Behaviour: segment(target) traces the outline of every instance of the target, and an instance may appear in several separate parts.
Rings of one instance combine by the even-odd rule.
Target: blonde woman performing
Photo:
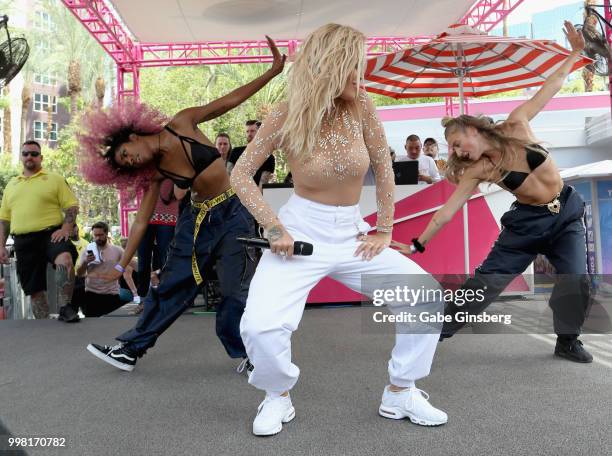
[[[496,124],[487,118],[464,115],[443,121],[450,154],[446,172],[447,178],[458,186],[447,202],[434,216],[422,234],[409,246],[393,243],[404,253],[423,251],[424,247],[467,201],[480,184],[485,182],[496,183],[515,195],[516,199],[511,208],[501,219],[502,230],[489,255],[463,287],[484,291],[484,300],[460,307],[452,304],[446,312],[453,315],[459,311],[477,314],[486,308],[503,291],[513,278],[524,271],[539,253],[545,255],[556,269],[559,275],[549,303],[553,311],[554,329],[558,336],[554,354],[576,362],[588,363],[593,359],[578,339],[590,299],[590,288],[586,268],[586,251],[585,230],[583,222],[584,202],[574,188],[563,183],[558,170],[547,150],[538,143],[528,123],[561,88],[564,81],[579,58],[585,44],[582,35],[566,20],[564,30],[572,50],[563,63],[532,98],[511,112],[507,120]],[[450,324],[444,324],[442,337],[450,337],[465,324],[454,320]]]
[[[235,167],[231,177],[232,186],[245,206],[266,230],[272,248],[263,254],[250,287],[246,308],[241,323],[241,333],[248,355],[255,367],[249,382],[266,393],[253,424],[253,434],[270,435],[280,432],[283,424],[292,420],[296,414],[288,392],[298,381],[299,369],[291,360],[291,335],[298,327],[309,291],[327,275],[360,292],[362,274],[427,274],[420,267],[389,247],[394,214],[394,179],[384,129],[367,94],[358,90],[365,54],[364,35],[349,27],[329,23],[313,32],[306,40],[297,56],[289,77],[288,102],[280,105],[269,115]],[[379,412],[382,416],[395,419],[409,418],[415,423],[423,425],[439,425],[447,422],[447,415],[429,404],[426,394],[415,387],[415,381],[428,376],[439,334],[410,334],[399,331],[389,364],[390,385],[385,388]],[[279,147],[286,151],[295,186],[295,193],[276,215],[264,200],[252,177],[269,155]],[[362,235],[370,228],[362,219],[358,206],[363,180],[371,162],[375,172],[378,209],[378,233],[370,236]],[[292,256],[294,239],[314,244],[314,255],[306,257]]]

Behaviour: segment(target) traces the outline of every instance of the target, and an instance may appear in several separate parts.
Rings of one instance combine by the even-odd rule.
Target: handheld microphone
[[[249,246],[268,249],[270,248],[270,244],[268,240],[264,238],[255,238],[237,237],[236,239],[240,242]],[[300,241],[294,241],[294,255],[307,256],[312,255],[313,251],[313,246],[312,244]]]

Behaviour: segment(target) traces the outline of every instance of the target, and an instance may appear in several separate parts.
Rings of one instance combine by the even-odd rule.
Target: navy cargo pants
[[[231,358],[247,357],[239,330],[239,325],[244,309],[251,279],[254,273],[255,266],[253,249],[236,242],[236,237],[242,236],[251,237],[255,236],[254,220],[235,195],[210,209],[200,227],[195,246],[196,257],[200,271],[205,271],[208,261],[215,261],[223,298],[217,309],[216,320],[216,333]],[[151,289],[145,301],[144,310],[135,327],[117,337],[119,341],[125,342],[129,348],[136,351],[141,356],[154,345],[157,339],[193,302],[198,292],[198,287],[192,273],[192,249],[194,245],[194,228],[198,209],[189,206],[181,214],[177,223],[175,235],[168,251],[167,258],[160,275],[160,283],[157,289]]]
[[[484,299],[478,302],[474,301],[461,306],[452,303],[447,306],[445,313],[452,315],[460,311],[472,314],[478,314],[494,301],[512,280],[533,262],[537,254],[544,254],[558,272],[549,303],[553,313],[554,332],[561,337],[570,339],[578,336],[589,306],[591,294],[587,268],[585,229],[583,220],[585,203],[573,187],[565,185],[560,194],[561,209],[558,214],[553,213],[545,206],[533,206],[515,202],[501,220],[502,230],[491,251],[482,264],[476,270],[474,276],[466,281],[461,288],[465,289],[480,290]],[[450,336],[460,329],[465,323],[457,323],[453,317],[453,322],[444,324],[442,331],[443,335]]]

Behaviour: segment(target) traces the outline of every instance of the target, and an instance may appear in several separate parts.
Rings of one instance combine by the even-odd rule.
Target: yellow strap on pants
[[[219,204],[236,194],[231,188],[223,193],[211,199],[200,202],[192,201],[191,203],[193,207],[199,209],[195,222],[194,229],[194,239],[192,251],[192,272],[197,285],[200,285],[203,281],[197,262],[195,246],[200,227],[206,215],[211,208]]]

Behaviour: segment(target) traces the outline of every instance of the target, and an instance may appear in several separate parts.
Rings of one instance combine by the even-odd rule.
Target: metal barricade
[[[2,276],[5,280],[5,294],[3,301],[6,319],[32,319],[34,318],[29,297],[25,296],[17,278],[16,265],[16,260],[11,257],[9,264],[3,264],[1,268]]]

